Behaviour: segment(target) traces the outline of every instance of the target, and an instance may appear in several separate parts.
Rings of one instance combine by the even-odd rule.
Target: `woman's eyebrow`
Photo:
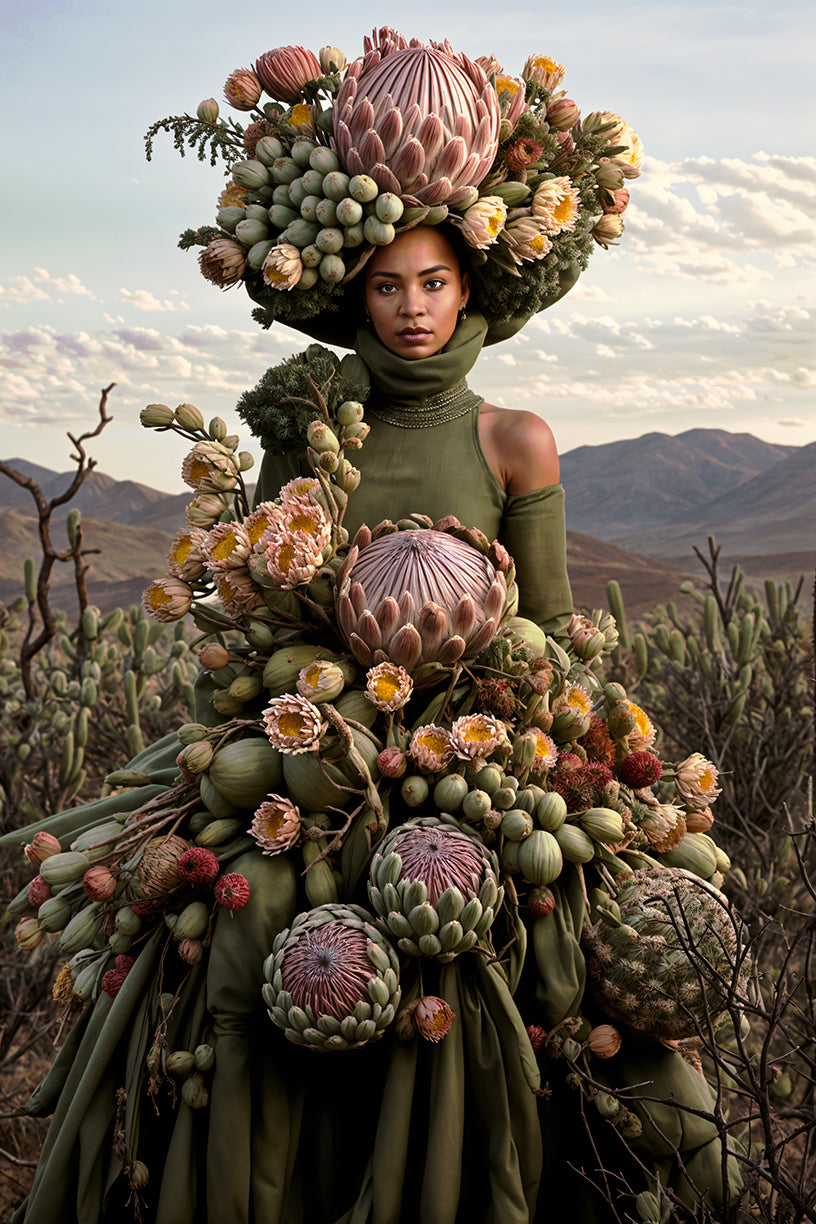
[[[439,271],[451,271],[450,267],[444,264],[440,264],[421,271],[417,275],[421,277],[427,276]],[[402,279],[401,274],[384,270],[378,270],[371,273],[371,277],[381,277],[391,279]]]

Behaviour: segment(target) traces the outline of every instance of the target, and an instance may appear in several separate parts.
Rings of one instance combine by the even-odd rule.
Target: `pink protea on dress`
[[[481,68],[462,54],[455,54],[447,43],[424,46],[415,41],[409,46],[391,30],[363,57],[350,66],[335,103],[332,146],[348,174],[368,174],[382,190],[415,197],[419,203],[457,205],[470,198],[491,167],[498,148],[501,111],[498,97]]]

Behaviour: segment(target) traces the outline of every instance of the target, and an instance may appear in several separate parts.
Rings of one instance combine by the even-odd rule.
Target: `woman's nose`
[[[420,288],[407,287],[401,297],[400,306],[400,313],[407,316],[414,316],[424,312],[424,304]]]

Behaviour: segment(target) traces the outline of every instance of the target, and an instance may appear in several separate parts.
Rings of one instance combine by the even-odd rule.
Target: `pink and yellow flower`
[[[206,538],[206,533],[203,529],[195,527],[186,527],[179,530],[168,555],[168,561],[171,574],[189,583],[196,580],[202,576],[205,568],[202,551],[202,546]]]
[[[174,577],[155,580],[143,593],[142,601],[147,613],[160,622],[169,622],[178,620],[185,616],[190,608],[193,596],[192,589],[184,582]]]
[[[514,219],[507,224],[503,236],[509,243],[511,255],[516,262],[541,260],[552,250],[552,243],[540,221],[528,215]]]
[[[306,752],[315,752],[319,750],[321,737],[326,728],[319,709],[300,695],[285,695],[271,700],[263,715],[265,730],[272,745],[281,752],[296,755]]]
[[[209,529],[224,513],[228,509],[226,499],[217,494],[199,492],[197,496],[189,503],[186,514],[186,519],[188,526]]]
[[[262,854],[272,856],[290,849],[299,839],[301,828],[301,817],[299,808],[286,797],[270,794],[260,805],[256,811],[248,831],[255,840]]]
[[[297,285],[303,272],[303,265],[298,248],[289,243],[279,243],[270,250],[263,263],[261,270],[264,281],[271,287],[283,291],[290,291]]]
[[[188,486],[198,491],[220,493],[233,488],[237,479],[236,465],[233,456],[215,442],[199,441],[183,460],[181,473],[183,479]]]
[[[605,249],[612,244],[623,235],[624,226],[620,216],[614,213],[605,213],[594,226],[591,232],[592,236],[597,243]]]
[[[553,711],[561,710],[574,711],[587,717],[591,714],[592,706],[592,698],[588,691],[576,683],[568,682],[565,686],[563,692],[553,701]]]
[[[368,670],[366,677],[367,684],[364,695],[382,711],[391,713],[403,707],[410,698],[413,690],[413,682],[409,674],[405,669],[390,662],[386,661]]]
[[[300,541],[294,533],[282,531],[264,536],[264,553],[268,573],[275,585],[284,590],[292,590],[311,581],[322,562],[322,550]]]
[[[269,531],[273,531],[282,527],[282,517],[280,507],[276,502],[264,501],[245,519],[243,525],[248,537],[253,551],[263,551],[263,537]]]
[[[338,664],[328,659],[318,659],[301,669],[296,684],[299,694],[314,703],[334,701],[345,688],[345,676]]]
[[[496,77],[495,85],[501,110],[502,123],[509,126],[510,132],[514,129],[521,114],[527,109],[525,84],[522,79],[499,73]]]
[[[497,747],[508,743],[507,731],[503,722],[493,715],[478,713],[461,717],[455,720],[450,730],[450,741],[456,756],[462,759],[487,758]]]
[[[464,214],[461,226],[462,233],[468,244],[477,249],[485,249],[491,246],[497,239],[504,226],[507,215],[507,204],[498,196],[485,196],[476,201]]]
[[[558,751],[554,740],[539,729],[534,728],[536,739],[536,751],[531,768],[533,773],[543,773],[554,767],[558,758]]]
[[[526,60],[521,76],[527,82],[531,81],[543,88],[552,91],[560,85],[565,73],[564,67],[556,61],[544,55],[532,55]]]
[[[434,996],[424,996],[417,1001],[413,1008],[413,1017],[418,1035],[424,1039],[433,1043],[438,1043],[446,1037],[453,1024],[454,1014],[450,1006],[443,998]]]
[[[635,726],[627,736],[626,742],[630,752],[642,751],[651,747],[656,737],[656,729],[643,709],[630,700],[622,702],[635,719]]]
[[[645,837],[650,846],[660,853],[668,852],[682,841],[687,831],[685,814],[679,806],[668,804],[656,804],[645,809],[641,809],[636,818],[637,827]]]
[[[263,602],[263,597],[249,570],[243,567],[236,567],[219,572],[215,576],[215,587],[224,608],[231,616],[242,616]]]
[[[228,570],[244,567],[251,550],[249,537],[242,523],[235,522],[217,523],[207,535],[202,550],[208,568],[215,573],[222,573]]]
[[[455,755],[449,732],[444,728],[431,724],[419,728],[413,735],[409,747],[409,754],[420,768],[433,772],[441,772]]]
[[[257,75],[249,68],[241,68],[233,71],[226,80],[224,88],[224,97],[228,104],[234,109],[241,111],[252,111],[257,104],[261,95],[262,87]]]
[[[567,176],[560,176],[548,180],[539,185],[533,197],[532,210],[533,216],[540,221],[546,233],[553,236],[565,231],[574,231],[579,207],[579,193]]]
[[[722,791],[718,784],[719,772],[713,764],[699,752],[695,752],[676,767],[675,785],[680,795],[691,807],[701,810],[709,806]]]

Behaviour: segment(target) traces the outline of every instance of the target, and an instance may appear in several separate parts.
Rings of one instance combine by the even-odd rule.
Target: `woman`
[[[289,106],[262,110],[242,140],[215,234],[201,230],[203,274],[223,287],[244,278],[266,325],[277,320],[357,348],[339,367],[349,387],[371,386],[363,409],[354,396],[298,434],[282,378],[238,407],[268,447],[258,488],[259,510],[232,534],[216,522],[202,544],[190,532],[175,550],[172,595],[158,583],[147,605],[164,620],[183,615],[205,570],[230,613],[224,622],[208,603],[198,610],[199,624],[239,626],[250,647],[215,650],[213,709],[203,684],[201,722],[130,762],[151,784],[47,819],[7,842],[50,832],[66,848],[116,815],[137,812],[124,837],[161,830],[128,861],[111,860],[120,890],[109,908],[74,916],[88,927],[87,969],[77,970],[89,998],[30,1109],[54,1116],[30,1196],[14,1224],[120,1221],[129,1210],[159,1224],[459,1224],[528,1224],[575,1210],[581,1179],[566,1180],[564,1162],[579,1164],[587,1143],[568,1134],[576,1099],[562,1107],[553,1066],[551,1096],[539,1096],[540,1075],[526,1026],[578,1024],[584,994],[582,876],[558,855],[547,866],[554,908],[547,918],[516,904],[513,879],[529,890],[504,850],[504,872],[490,849],[503,818],[473,779],[496,748],[490,775],[508,803],[547,767],[548,685],[564,698],[565,746],[590,719],[591,694],[566,681],[582,666],[557,651],[571,613],[564,549],[563,497],[553,436],[537,415],[485,406],[465,382],[483,344],[510,335],[572,284],[594,238],[603,245],[621,233],[622,152],[638,140],[615,115],[579,125],[577,107],[555,92],[564,70],[544,57],[530,57],[525,90],[494,63],[477,66],[440,43],[426,49],[383,29],[339,85],[339,51],[326,47],[325,65],[302,48],[280,48],[228,78],[226,95],[240,111],[255,107],[262,88]],[[443,894],[459,915],[444,924],[461,955],[416,954],[413,939],[378,955],[401,970],[402,1011],[393,977],[387,1002],[344,1017],[338,1043],[368,1024],[383,1039],[337,1054],[296,1047],[337,1037],[338,1013],[320,1030],[300,1008],[285,1008],[277,964],[318,912],[328,925],[365,921],[316,904],[312,892],[318,866],[336,903],[366,903],[369,864],[421,801],[432,831],[456,823],[451,791],[476,795],[462,863],[477,855],[486,890],[467,900],[474,874]],[[387,616],[374,628],[354,568],[376,524],[387,518],[381,537],[416,543],[430,523],[486,577],[479,600],[462,597],[457,568],[443,609],[430,597],[390,640],[418,641],[410,675],[393,663],[387,701],[371,678]],[[648,1063],[652,1083],[672,1064],[671,1093],[706,1110],[702,1080],[665,1050]],[[291,606],[269,587],[301,591],[313,670],[287,657]],[[350,653],[362,664],[335,706],[302,696],[323,662],[350,675]],[[338,586],[336,624],[350,651],[329,660],[315,645],[316,625],[333,624],[323,560]],[[240,469],[199,429],[194,466],[217,480]],[[353,334],[344,281],[360,251],[367,322]],[[311,125],[321,89],[336,97],[331,150]],[[710,1133],[687,1134],[669,1108],[660,1121],[677,1148],[704,1148]],[[470,250],[495,262],[465,267],[440,228],[441,210]],[[495,632],[512,602],[514,571],[528,638]],[[462,766],[454,768],[451,721],[476,726],[496,741],[461,740]],[[347,982],[347,963],[324,948],[309,972]],[[191,434],[191,415],[163,409],[146,423]],[[463,654],[475,623],[493,653],[474,679],[477,654]],[[133,956],[97,977],[128,933],[133,930]],[[643,1083],[642,1063],[620,1055],[622,1082]],[[237,142],[207,102],[196,120]],[[71,1007],[78,991],[76,968],[59,986]],[[477,278],[486,319],[470,311]],[[422,900],[415,922],[439,923]],[[519,806],[510,822],[522,830],[530,814]],[[430,638],[443,647],[416,666]],[[305,456],[322,481],[302,480]],[[358,541],[343,562],[343,531]],[[499,879],[506,881],[511,904],[499,903]],[[491,714],[471,713],[483,695]],[[228,779],[222,762],[237,748]]]

